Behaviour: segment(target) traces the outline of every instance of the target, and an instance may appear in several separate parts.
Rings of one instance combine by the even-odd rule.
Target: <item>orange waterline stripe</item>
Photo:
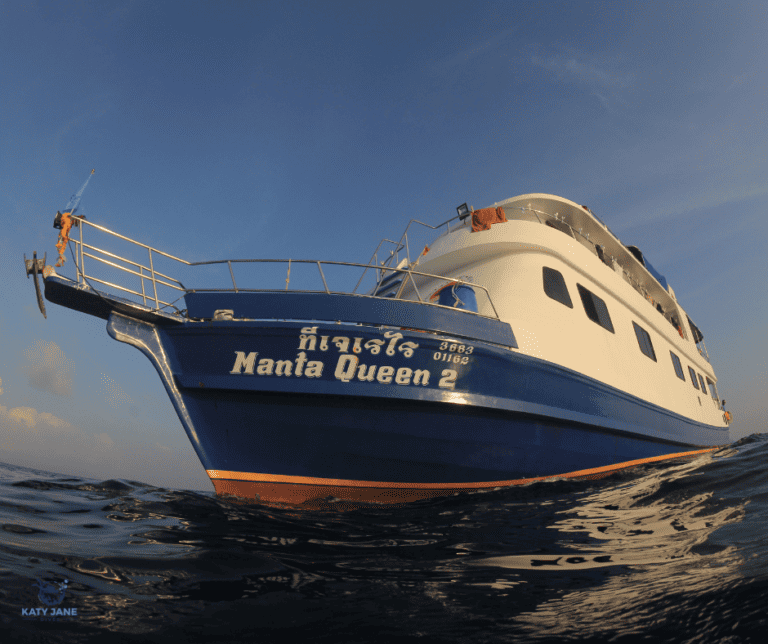
[[[217,470],[206,470],[211,479],[225,479],[243,481],[283,483],[364,488],[368,487],[436,489],[455,488],[471,489],[475,488],[498,487],[544,480],[554,478],[571,478],[586,477],[653,462],[676,458],[695,456],[720,449],[719,446],[692,451],[663,455],[630,461],[567,473],[521,479],[483,482],[475,483],[412,483],[367,481],[267,474]]]

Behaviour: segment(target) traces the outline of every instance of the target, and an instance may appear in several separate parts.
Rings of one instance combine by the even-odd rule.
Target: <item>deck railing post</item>
[[[366,266],[362,274],[354,288],[352,292],[354,294],[356,293],[357,289],[360,285],[369,267],[367,266]]]
[[[76,271],[76,277],[78,285],[82,285],[83,281],[82,274],[79,266],[80,256],[80,252],[77,248],[74,253],[74,259]],[[70,242],[75,244],[80,243],[75,240],[70,240]]]
[[[153,249],[149,248],[149,256],[151,275],[153,286],[154,297],[156,305],[154,308],[159,309],[159,302],[157,293],[157,289],[154,269],[153,265],[152,250]]]
[[[236,293],[239,292],[237,287],[236,284],[231,264],[231,260],[227,260],[231,277],[233,282],[233,286],[235,290]]]
[[[322,270],[320,261],[317,261],[317,265],[325,288],[325,292],[329,294],[330,294],[329,288],[328,287]]]
[[[139,265],[140,273],[140,277],[141,289],[143,301],[144,306],[146,306],[146,298],[144,282],[145,277],[143,275],[143,267]]]
[[[408,275],[409,275],[412,284],[417,296],[418,300],[418,301],[423,303],[423,299],[422,298],[415,282],[415,281],[412,276],[412,272],[409,271]]]
[[[82,281],[79,276],[78,281],[84,284],[85,277],[84,268],[83,243],[83,231],[84,225],[81,219],[79,227],[80,245],[80,256],[79,269],[82,276]]]

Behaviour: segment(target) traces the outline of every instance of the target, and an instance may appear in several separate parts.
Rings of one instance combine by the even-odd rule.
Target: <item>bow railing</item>
[[[273,259],[229,259],[198,262],[190,262],[115,232],[103,226],[81,219],[77,221],[79,233],[69,238],[78,284],[83,287],[96,283],[139,297],[145,307],[158,311],[171,308],[181,313],[175,303],[187,293],[200,292],[269,292],[290,290],[294,292],[324,292],[330,294],[354,294],[367,297],[383,297],[376,294],[380,283],[397,275],[402,281],[395,293],[391,293],[389,297],[401,298],[406,291],[414,293],[415,301],[435,306],[442,306],[429,300],[421,290],[429,283],[453,283],[472,287],[478,295],[482,294],[487,306],[478,307],[488,313],[465,312],[499,319],[498,312],[486,287],[460,278],[417,271],[410,267],[391,267],[374,264],[319,260]],[[182,281],[156,269],[155,264],[159,258],[172,261],[185,267],[227,266],[233,287],[187,288]],[[255,288],[238,285],[234,269],[245,264],[256,265],[285,265],[285,284],[283,288]],[[146,253],[147,259],[143,262],[108,251],[84,240],[84,230],[87,226],[128,243]],[[352,289],[333,289],[329,283],[328,273],[331,267],[362,270],[363,274]],[[317,268],[318,288],[290,288],[291,270],[298,266],[312,266]],[[138,285],[133,288],[122,280],[106,279],[92,270],[93,263],[138,278]],[[368,292],[358,292],[368,270],[378,273],[373,286]],[[164,295],[164,291],[169,291],[171,296]]]

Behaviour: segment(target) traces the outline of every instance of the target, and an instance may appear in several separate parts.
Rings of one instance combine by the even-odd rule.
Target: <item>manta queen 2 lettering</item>
[[[404,335],[395,331],[384,332],[383,339],[366,339],[359,337],[317,335],[318,326],[302,328],[296,357],[291,360],[277,360],[266,357],[259,357],[259,352],[235,351],[235,361],[230,374],[237,375],[286,376],[313,378],[321,378],[325,367],[324,355],[321,360],[309,360],[307,352],[327,352],[336,349],[339,354],[333,373],[336,379],[346,383],[355,380],[385,384],[429,386],[430,370],[375,364],[363,364],[358,356],[362,354],[393,356],[399,354],[410,359],[419,345],[413,342],[400,342]]]

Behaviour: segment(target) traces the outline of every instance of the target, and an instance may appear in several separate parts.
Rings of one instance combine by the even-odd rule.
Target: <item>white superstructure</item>
[[[663,287],[664,277],[652,275],[638,250],[626,247],[586,208],[564,198],[543,194],[526,194],[493,205],[504,209],[507,221],[493,224],[489,230],[472,231],[471,218],[437,238],[417,264],[420,272],[453,277],[487,287],[500,319],[511,324],[519,345],[518,351],[575,371],[658,406],[696,421],[721,427],[726,424],[715,386],[717,379],[707,357],[701,334],[675,299],[673,289]],[[445,283],[416,280],[422,297],[427,296]],[[492,315],[487,298],[478,297],[479,313]],[[406,299],[417,299],[412,287],[401,294]],[[546,281],[557,296],[548,295],[544,286]],[[552,392],[552,404],[557,405],[557,392]],[[680,369],[676,369],[674,354],[680,362]],[[563,282],[568,295],[561,294]]]

